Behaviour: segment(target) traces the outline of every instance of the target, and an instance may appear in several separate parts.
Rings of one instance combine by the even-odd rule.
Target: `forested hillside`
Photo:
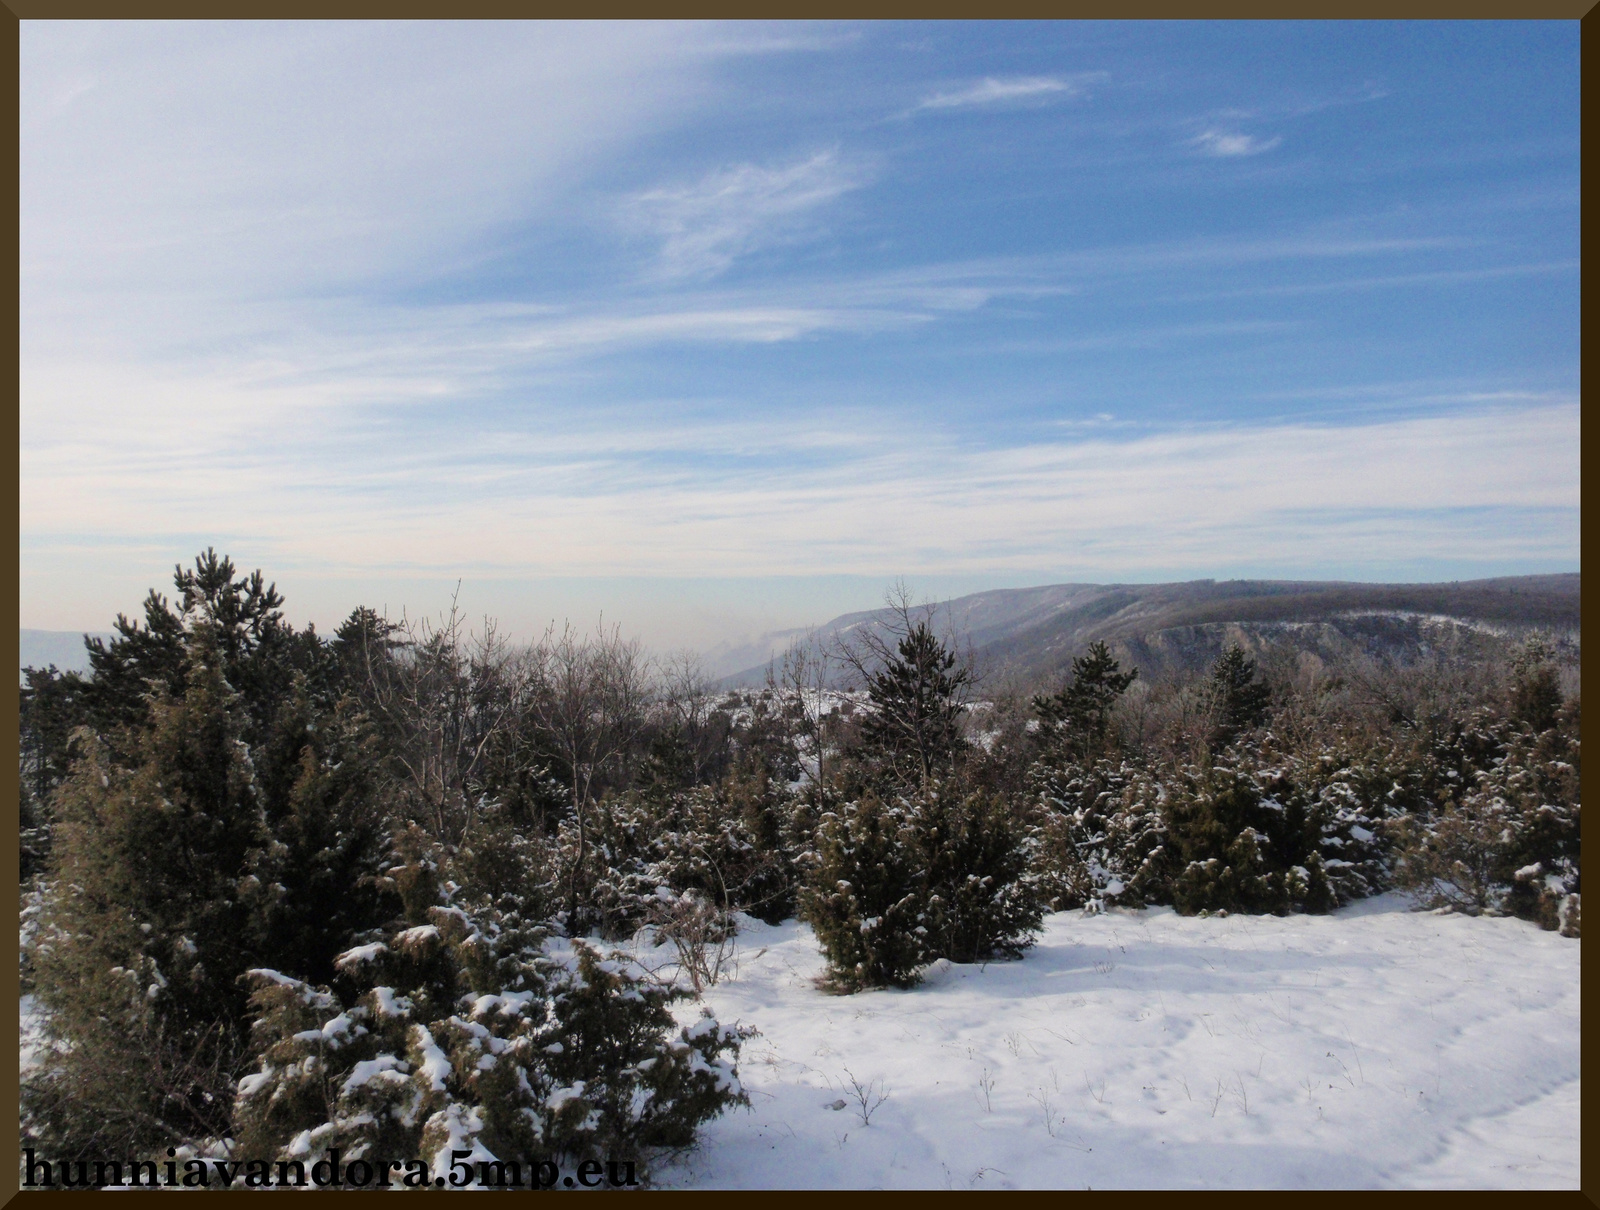
[[[1580,575],[1574,573],[1433,584],[1383,584],[1247,580],[1121,585],[1069,584],[978,593],[937,604],[932,613],[937,630],[968,650],[987,674],[1021,682],[1066,674],[1072,658],[1098,640],[1141,667],[1147,680],[1186,675],[1205,667],[1230,643],[1254,651],[1287,644],[1321,655],[1369,654],[1406,661],[1441,647],[1476,661],[1537,630],[1559,646],[1575,642],[1580,626]],[[893,624],[894,611],[887,608],[844,615],[810,631],[783,631],[779,643],[814,641],[820,649],[838,636],[869,629],[882,632]],[[767,659],[764,654],[727,678],[729,684],[759,684]]]

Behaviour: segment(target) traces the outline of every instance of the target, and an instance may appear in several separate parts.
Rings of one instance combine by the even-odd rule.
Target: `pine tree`
[[[114,626],[118,636],[108,642],[98,637],[87,640],[91,675],[87,695],[87,722],[104,737],[142,728],[148,723],[148,695],[153,692],[182,693],[185,656],[184,623],[163,597],[152,589],[144,602],[144,626],[118,613]]]
[[[1072,681],[1054,695],[1034,698],[1034,706],[1049,737],[1070,759],[1088,764],[1106,752],[1109,745],[1112,712],[1117,702],[1137,677],[1137,668],[1124,673],[1104,642],[1096,641],[1083,656],[1074,658]]]
[[[1226,747],[1242,732],[1258,725],[1265,719],[1271,696],[1270,686],[1256,680],[1256,666],[1237,645],[1230,645],[1213,665],[1206,687],[1206,699],[1213,715],[1211,742],[1214,750]]]
[[[915,622],[897,643],[896,652],[866,678],[871,708],[862,721],[863,745],[885,756],[901,783],[927,786],[937,772],[950,766],[961,742],[961,719],[965,706],[965,694],[972,682],[972,670],[958,660],[957,654],[934,635],[926,620]]]
[[[52,665],[45,669],[25,668],[20,689],[20,772],[36,799],[43,802],[65,778],[70,760],[71,735],[85,720],[84,700],[89,683],[77,672],[62,673]]]
[[[85,689],[86,722],[116,747],[122,734],[132,735],[149,724],[148,696],[155,692],[182,696],[187,672],[188,633],[201,622],[211,628],[223,677],[239,695],[238,710],[244,740],[254,746],[263,738],[292,687],[296,671],[311,676],[329,701],[335,695],[325,682],[334,674],[326,651],[312,628],[300,633],[284,622],[280,609],[282,598],[258,571],[239,577],[231,560],[208,548],[189,570],[179,566],[173,570],[178,609],[152,589],[144,604],[144,626],[119,613],[115,625],[117,636],[107,642],[98,638],[87,642],[92,677]]]
[[[255,921],[254,953],[256,962],[291,968],[304,977],[320,982],[332,977],[334,957],[354,943],[356,935],[396,914],[399,904],[378,885],[391,825],[377,735],[350,697],[330,710],[319,709],[302,676],[275,722],[265,753],[258,754],[258,785],[273,843],[254,873],[261,886],[263,908]]]
[[[19,797],[19,878],[25,883],[45,870],[50,848],[51,797],[67,775],[73,751],[73,735],[84,720],[87,682],[75,672],[61,673],[52,665],[45,669],[25,668],[20,692]]]
[[[247,996],[237,977],[262,961],[291,961],[307,974],[324,975],[357,933],[392,914],[375,883],[387,825],[380,763],[353,702],[339,710],[339,665],[311,629],[298,633],[281,621],[281,599],[259,573],[238,578],[230,561],[207,550],[191,570],[177,569],[178,610],[152,591],[142,628],[119,616],[118,638],[89,646],[94,675],[72,701],[83,727],[68,750],[72,770],[45,803],[55,822],[49,886],[38,914],[32,959],[40,999],[60,1046],[24,1093],[34,1126],[61,1148],[118,1152],[226,1131],[232,1079],[244,1055]]]
[[[92,737],[56,799],[58,817],[51,889],[34,961],[38,994],[48,1013],[50,1031],[61,1042],[24,1092],[24,1100],[61,1155],[127,1153],[225,1129],[232,1071],[241,1051],[245,996],[236,979],[252,962],[248,947],[263,887],[254,874],[271,840],[238,717],[238,697],[224,679],[217,631],[203,622],[190,635],[181,694],[152,704],[150,724],[126,741],[134,761],[124,766],[107,746]]]

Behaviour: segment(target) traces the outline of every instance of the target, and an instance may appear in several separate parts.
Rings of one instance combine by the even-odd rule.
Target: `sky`
[[[21,24],[20,618],[24,628],[101,630],[208,545],[277,582],[291,619],[328,630],[359,604],[425,617],[449,605],[529,637],[553,620],[614,623],[656,647],[712,647],[877,604],[896,577],[927,598],[1031,584],[1251,577],[1409,581],[1579,570],[1579,30],[1577,22],[630,24],[29,22]]]

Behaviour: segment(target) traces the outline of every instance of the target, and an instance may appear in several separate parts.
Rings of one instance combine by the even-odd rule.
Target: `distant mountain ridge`
[[[1064,584],[983,591],[936,604],[936,629],[972,650],[985,672],[1024,677],[1059,677],[1088,644],[1101,639],[1148,676],[1172,669],[1203,667],[1231,641],[1253,650],[1281,640],[1323,655],[1359,648],[1375,653],[1448,649],[1466,652],[1497,645],[1534,628],[1556,632],[1575,644],[1581,629],[1579,572],[1440,583],[1390,584],[1340,581],[1202,580],[1156,584]],[[863,627],[882,628],[890,615],[879,609],[846,613],[818,627],[769,632],[753,642],[725,645],[706,653],[706,666],[729,687],[764,683],[768,663],[793,642],[825,641]],[[88,660],[81,631],[20,630],[20,665],[88,671]]]
[[[1063,675],[1073,657],[1099,639],[1151,673],[1205,665],[1230,641],[1252,650],[1282,639],[1324,655],[1356,647],[1373,653],[1493,645],[1536,628],[1576,638],[1581,628],[1579,572],[1439,583],[1393,584],[1334,581],[1203,580],[1158,584],[1070,584],[985,591],[935,605],[935,628],[967,647],[987,671],[1029,677]],[[794,630],[763,637],[768,640],[824,642],[865,627],[882,629],[893,615],[881,609],[842,615],[812,631]],[[766,659],[725,677],[728,686],[760,683],[766,675]]]

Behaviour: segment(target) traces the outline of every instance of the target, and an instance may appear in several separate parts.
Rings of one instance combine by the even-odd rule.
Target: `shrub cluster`
[[[689,993],[567,934],[566,922],[603,916],[606,902],[583,879],[593,865],[609,870],[610,781],[619,778],[626,719],[581,734],[594,694],[562,707],[557,675],[525,676],[492,637],[470,648],[450,619],[440,630],[407,633],[359,609],[329,642],[284,624],[273,588],[210,553],[177,574],[178,608],[152,592],[143,626],[119,617],[117,639],[91,648],[92,676],[32,671],[24,688],[24,780],[31,780],[47,824],[44,870],[25,870],[24,970],[42,1007],[47,1046],[23,1087],[23,1133],[30,1145],[63,1159],[151,1155],[182,1145],[313,1160],[335,1146],[345,1157],[434,1155],[453,1146],[503,1158],[634,1158],[689,1145],[700,1122],[744,1101],[735,1065],[743,1030],[705,1018],[681,1025],[671,1007]],[[708,866],[759,884],[753,844],[720,825],[748,802],[705,820],[682,795],[668,795]],[[692,882],[687,866],[648,873]]]
[[[733,1062],[746,1030],[720,1024],[707,1014],[690,1026],[678,1026],[666,1005],[686,993],[665,988],[578,940],[564,960],[547,952],[540,930],[483,902],[468,906],[445,902],[427,907],[424,922],[395,928],[338,956],[334,988],[319,988],[271,969],[249,970],[258,1069],[239,1081],[234,1116],[242,1154],[289,1159],[338,1149],[346,1159],[420,1156],[436,1171],[448,1170],[452,1151],[470,1152],[471,1164],[536,1156],[570,1166],[586,1160],[630,1159],[691,1144],[696,1126],[734,1104],[746,1103]]]
[[[1579,699],[1563,697],[1552,648],[1535,637],[1496,675],[1464,692],[1444,671],[1363,669],[1281,685],[1274,700],[1253,661],[1231,648],[1200,685],[1162,687],[1166,728],[1144,743],[1107,741],[1097,719],[1068,744],[1049,734],[1072,688],[1040,708],[1047,739],[1033,768],[1040,875],[1052,908],[1169,903],[1183,913],[1321,911],[1389,889],[1408,889],[1425,905],[1473,912],[1510,913],[1578,935],[1579,853]],[[1120,694],[1130,683],[1104,651],[1076,661],[1075,679],[1109,681]],[[1150,701],[1136,721],[1149,726]]]

